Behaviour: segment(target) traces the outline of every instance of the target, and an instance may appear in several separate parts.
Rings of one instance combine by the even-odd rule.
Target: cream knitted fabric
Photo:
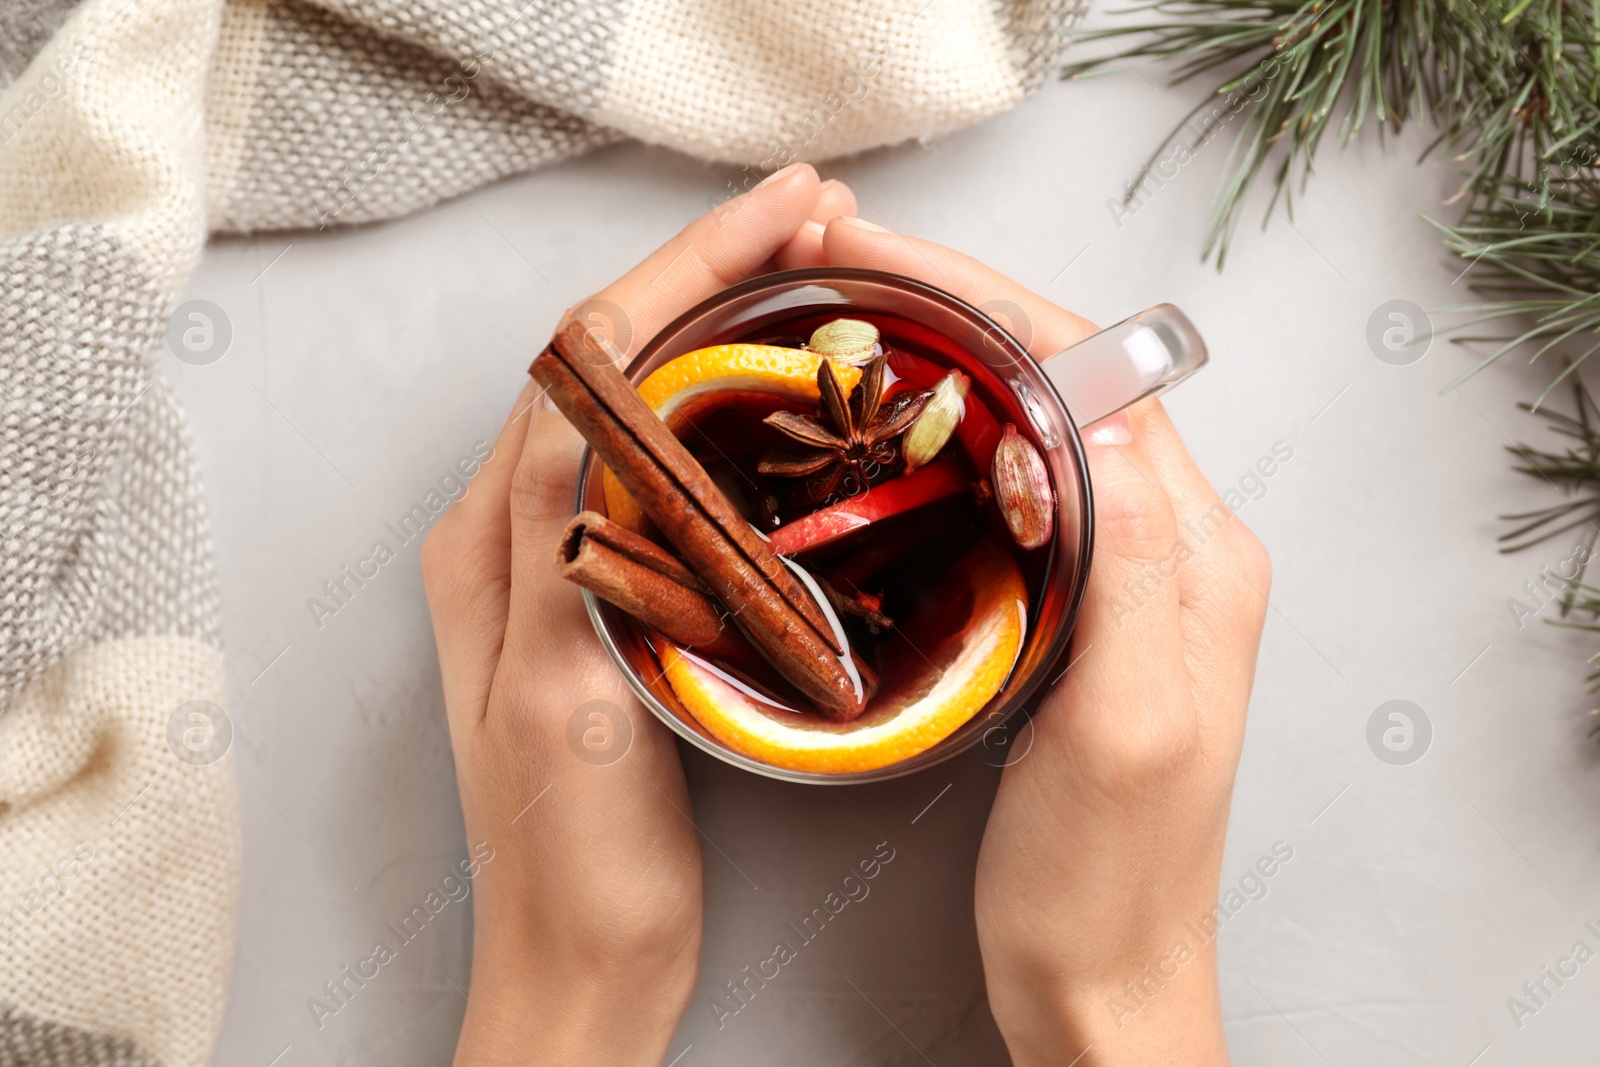
[[[395,216],[624,136],[742,166],[730,193],[785,165],[943,133],[1007,109],[1041,82],[1059,49],[1074,0],[956,0],[895,6],[864,0],[282,0],[0,0],[0,1064],[196,1065],[209,1059],[223,1010],[239,881],[239,830],[214,582],[202,495],[179,411],[151,366],[208,233],[349,224]]]

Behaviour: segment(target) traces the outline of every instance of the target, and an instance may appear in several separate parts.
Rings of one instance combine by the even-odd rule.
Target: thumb
[[[1062,685],[1047,701],[1066,705],[1041,719],[1041,742],[1052,734],[1080,759],[1098,762],[1102,773],[1119,782],[1132,767],[1169,756],[1170,742],[1189,737],[1188,730],[1172,730],[1192,723],[1182,636],[1178,572],[1183,550],[1172,500],[1153,476],[1146,451],[1127,429],[1127,421],[1114,419],[1088,435],[1084,444],[1094,491],[1094,548],[1089,577],[1074,637],[1075,658]]]

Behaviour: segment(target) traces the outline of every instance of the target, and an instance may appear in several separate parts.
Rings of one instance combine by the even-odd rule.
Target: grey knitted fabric
[[[500,59],[492,64],[494,76],[523,98],[575,116],[590,117],[599,108],[616,32],[626,23],[628,0],[549,0],[529,4],[501,5],[452,2],[445,0],[329,0],[321,5],[353,25],[378,27],[384,33],[430,51],[456,57],[487,50]]]
[[[158,1067],[156,1062],[143,1054],[129,1042],[119,1042],[87,1029],[40,1021],[4,1005],[0,1005],[0,1067]]]
[[[0,7],[0,87],[8,84],[21,73],[39,50],[67,18],[77,0],[7,0],[6,4]]]
[[[203,508],[175,408],[153,378],[148,358],[165,332],[165,301],[112,235],[99,226],[72,225],[25,235],[0,247],[0,380],[8,384],[0,403],[0,540],[0,650],[0,704],[84,642],[155,632],[218,640],[218,613]],[[163,464],[177,464],[182,477],[166,478]]]
[[[0,1064],[199,1067],[215,1047],[228,980],[240,866],[236,782],[227,737],[218,601],[201,486],[178,407],[154,368],[188,277],[210,232],[341,226],[394,217],[626,136],[742,167],[743,184],[794,159],[816,160],[942,133],[1005,111],[1041,83],[1060,50],[1075,0],[882,5],[875,0],[600,0],[0,0]]]
[[[283,0],[271,6],[252,112],[238,176],[214,229],[243,231],[359,223],[408,213],[508,175],[561,159],[616,138],[616,134],[516,93],[487,75],[494,58],[475,59],[474,43],[463,39],[457,61],[400,38],[380,35],[308,4]],[[315,125],[307,125],[308,96],[318,104]]]

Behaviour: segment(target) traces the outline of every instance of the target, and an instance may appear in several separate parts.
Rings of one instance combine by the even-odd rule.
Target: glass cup
[[[1057,514],[1041,601],[1030,614],[1028,638],[1007,682],[983,709],[942,741],[912,757],[876,770],[844,774],[804,772],[773,766],[740,753],[711,735],[681,706],[631,617],[585,591],[587,611],[603,644],[641,702],[689,743],[728,763],[773,778],[815,784],[845,784],[884,780],[922,770],[983,743],[998,765],[1020,759],[1032,737],[1022,712],[1066,671],[1075,619],[1083,596],[1092,555],[1093,501],[1079,430],[1142,399],[1160,393],[1200,368],[1208,360],[1205,345],[1191,321],[1173,304],[1158,305],[1091,336],[1041,364],[1015,335],[1032,336],[1023,310],[1003,300],[984,305],[990,314],[928,284],[888,273],[853,268],[812,268],[765,275],[736,285],[695,306],[659,332],[626,370],[635,384],[669,360],[690,351],[778,330],[788,321],[866,313],[878,321],[902,322],[925,340],[931,335],[964,353],[963,368],[986,378],[990,391],[1008,390],[1011,408],[1031,425],[1025,429],[1045,459],[1055,490]],[[605,512],[600,463],[589,449],[582,459],[576,509]],[[576,308],[579,321],[600,318],[597,328],[615,334],[627,327],[617,307]]]

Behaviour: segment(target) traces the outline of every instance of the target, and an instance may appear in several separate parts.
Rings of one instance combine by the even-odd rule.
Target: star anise
[[[927,391],[905,391],[885,405],[885,358],[879,355],[864,366],[861,379],[847,400],[830,359],[822,359],[816,376],[824,412],[831,426],[813,416],[785,411],[773,412],[763,421],[808,448],[798,453],[769,454],[757,465],[760,473],[773,476],[798,477],[821,475],[809,485],[813,499],[825,499],[842,489],[845,495],[852,495],[871,485],[875,476],[901,462],[896,440],[916,419],[931,396]]]

